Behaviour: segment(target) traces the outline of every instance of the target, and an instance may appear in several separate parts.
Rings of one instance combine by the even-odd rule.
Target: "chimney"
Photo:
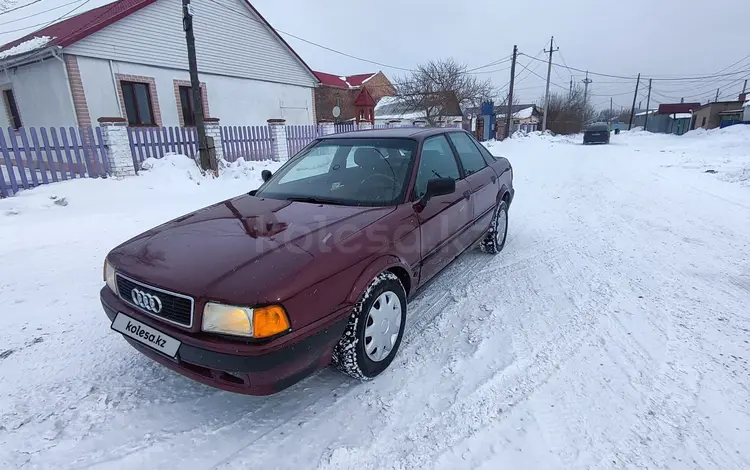
[[[684,103],[684,98],[681,98],[680,104],[681,102],[681,104]]]
[[[741,93],[739,96],[739,101],[744,102],[747,100],[746,95],[748,94],[744,93]]]

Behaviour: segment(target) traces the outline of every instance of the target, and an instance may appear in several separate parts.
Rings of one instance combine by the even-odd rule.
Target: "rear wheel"
[[[482,241],[480,245],[481,250],[487,253],[496,254],[502,251],[506,242],[508,226],[508,207],[505,201],[501,200],[496,208],[494,216],[489,229]]]
[[[388,367],[394,358],[402,340],[406,317],[406,292],[401,282],[395,274],[387,271],[378,275],[367,288],[353,308],[346,330],[333,350],[333,361],[337,368],[348,375],[361,380],[368,380],[378,375]]]

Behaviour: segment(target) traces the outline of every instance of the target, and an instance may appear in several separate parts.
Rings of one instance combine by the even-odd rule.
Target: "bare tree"
[[[597,120],[603,122],[610,122],[614,120],[620,115],[619,111],[611,110],[607,108],[602,110],[598,113]]]
[[[582,88],[576,85],[571,92],[567,94],[555,93],[550,93],[549,97],[547,121],[548,129],[555,133],[564,134],[575,133],[580,132],[587,123],[594,119],[596,113],[592,106],[586,102]]]
[[[468,73],[466,65],[460,64],[452,59],[444,59],[421,64],[411,74],[395,79],[397,91],[397,99],[403,109],[410,111],[422,111],[429,125],[435,125],[439,118],[455,113],[455,101],[462,108],[472,106],[479,106],[482,101],[490,98],[493,94],[492,82],[488,79],[483,81]]]

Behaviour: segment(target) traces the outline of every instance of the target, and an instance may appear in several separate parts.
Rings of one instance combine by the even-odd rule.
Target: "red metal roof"
[[[135,12],[157,0],[120,0],[85,12],[36,31],[16,40],[6,44],[0,48],[0,51],[8,49],[24,42],[34,37],[48,36],[53,38],[47,46],[55,46],[66,47]]]
[[[366,80],[371,78],[379,72],[365,74],[361,74],[349,76],[339,76],[327,73],[315,71],[314,73],[322,85],[343,88],[359,88]]]
[[[0,47],[0,51],[6,50],[35,37],[41,37],[48,36],[54,38],[46,46],[55,46],[66,47],[143,8],[155,2],[157,0],[117,0],[117,1],[85,12],[36,31]],[[246,5],[250,8],[312,75],[317,75],[268,22],[249,1],[245,0]]]
[[[376,104],[375,100],[367,89],[368,88],[362,88],[354,102],[354,106],[370,106],[374,107]]]
[[[685,113],[689,113],[701,107],[701,103],[678,103],[670,104],[660,104],[658,109],[657,114],[670,114]]]

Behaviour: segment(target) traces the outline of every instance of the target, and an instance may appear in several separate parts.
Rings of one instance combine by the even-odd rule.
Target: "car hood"
[[[324,205],[262,198],[246,195],[225,201],[185,215],[137,236],[114,249],[107,257],[118,271],[144,283],[201,298],[245,305],[277,302],[287,294],[296,274],[323,252],[391,212],[395,208],[359,207]]]

